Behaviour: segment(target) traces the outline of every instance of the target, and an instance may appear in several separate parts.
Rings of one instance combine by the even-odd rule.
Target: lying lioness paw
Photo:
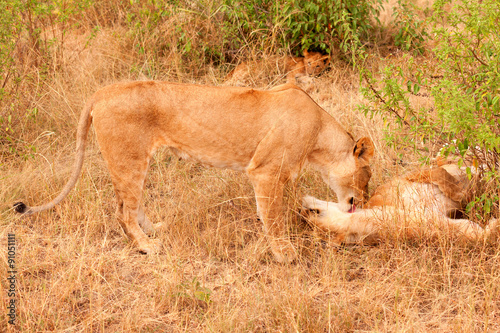
[[[498,228],[498,220],[493,218],[485,228],[467,219],[452,219],[464,210],[467,204],[473,198],[474,183],[470,181],[465,172],[456,165],[449,164],[436,168],[422,169],[394,179],[376,189],[374,194],[363,209],[353,209],[351,214],[341,210],[338,203],[322,201],[309,196],[304,198],[303,203],[304,208],[311,211],[306,214],[309,221],[323,229],[333,232],[337,243],[377,243],[382,233],[397,233],[409,238],[425,233],[431,236],[440,236],[446,231],[466,240],[475,240],[487,237]]]
[[[169,146],[173,153],[213,166],[238,170],[247,174],[254,188],[259,216],[270,241],[272,251],[278,261],[292,261],[296,252],[285,234],[282,207],[283,187],[287,181],[294,178],[305,164],[309,164],[318,170],[339,198],[339,209],[347,211],[363,199],[371,173],[369,166],[374,150],[371,140],[365,137],[357,141],[303,91],[294,85],[288,84],[265,91],[234,87],[217,87],[148,81],[115,84],[102,88],[91,97],[82,112],[77,131],[77,151],[73,173],[60,194],[50,202],[42,206],[28,207],[22,203],[15,204],[16,212],[31,214],[52,208],[62,200],[75,185],[82,167],[88,131],[93,122],[99,146],[110,172],[118,203],[117,218],[128,237],[138,244],[140,251],[147,253],[153,251],[153,243],[144,232],[154,230],[146,216],[141,201],[145,178],[151,157],[160,146]]]

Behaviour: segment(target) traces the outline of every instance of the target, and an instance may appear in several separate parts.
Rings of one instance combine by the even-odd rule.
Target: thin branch
[[[375,97],[379,99],[383,104],[387,105],[387,103],[385,100],[378,92],[371,83],[366,74],[367,73],[363,73],[363,77],[368,84],[369,87],[372,92],[374,93]],[[391,107],[388,107],[389,110],[402,122],[407,126],[410,127],[410,124],[404,119],[403,119],[395,109]]]
[[[489,65],[480,59],[477,55],[473,49],[469,49],[469,50],[477,61],[478,61],[483,65],[487,67],[489,66]]]

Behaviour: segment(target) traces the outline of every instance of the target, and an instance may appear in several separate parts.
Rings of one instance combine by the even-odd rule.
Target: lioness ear
[[[371,139],[367,137],[363,137],[357,141],[353,149],[353,153],[354,157],[358,160],[363,160],[366,164],[370,161],[374,154],[374,147],[373,143]]]
[[[308,50],[304,50],[303,52],[303,56],[306,57],[307,57],[309,53]]]

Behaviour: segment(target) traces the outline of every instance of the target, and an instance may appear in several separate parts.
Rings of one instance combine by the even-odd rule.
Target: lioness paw
[[[142,254],[150,255],[151,254],[155,254],[159,253],[162,248],[162,243],[161,241],[157,239],[152,239],[154,240],[150,240],[146,243],[138,246],[138,251]]]
[[[296,251],[294,247],[289,240],[271,240],[271,249],[274,256],[277,261],[281,263],[292,263],[296,259],[297,255]]]

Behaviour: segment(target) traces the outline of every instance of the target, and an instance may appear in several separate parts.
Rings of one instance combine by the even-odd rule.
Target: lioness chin
[[[77,131],[77,152],[72,175],[60,194],[48,204],[31,208],[21,203],[15,204],[16,212],[31,214],[52,208],[62,200],[75,185],[82,167],[88,131],[93,121],[99,147],[110,172],[118,203],[117,218],[128,237],[136,242],[141,252],[148,253],[154,250],[154,245],[144,232],[154,230],[144,213],[141,198],[150,159],[160,146],[167,146],[177,155],[213,166],[243,171],[247,174],[254,188],[259,216],[269,237],[272,251],[278,261],[285,262],[295,259],[295,251],[290,241],[285,238],[282,204],[283,188],[286,182],[294,178],[305,164],[310,164],[322,173],[323,178],[338,195],[341,210],[347,211],[364,196],[370,176],[369,162],[374,152],[373,143],[366,137],[357,141],[303,91],[294,85],[282,85],[268,91],[234,87],[217,87],[150,81],[111,84],[96,92],[83,109]]]

